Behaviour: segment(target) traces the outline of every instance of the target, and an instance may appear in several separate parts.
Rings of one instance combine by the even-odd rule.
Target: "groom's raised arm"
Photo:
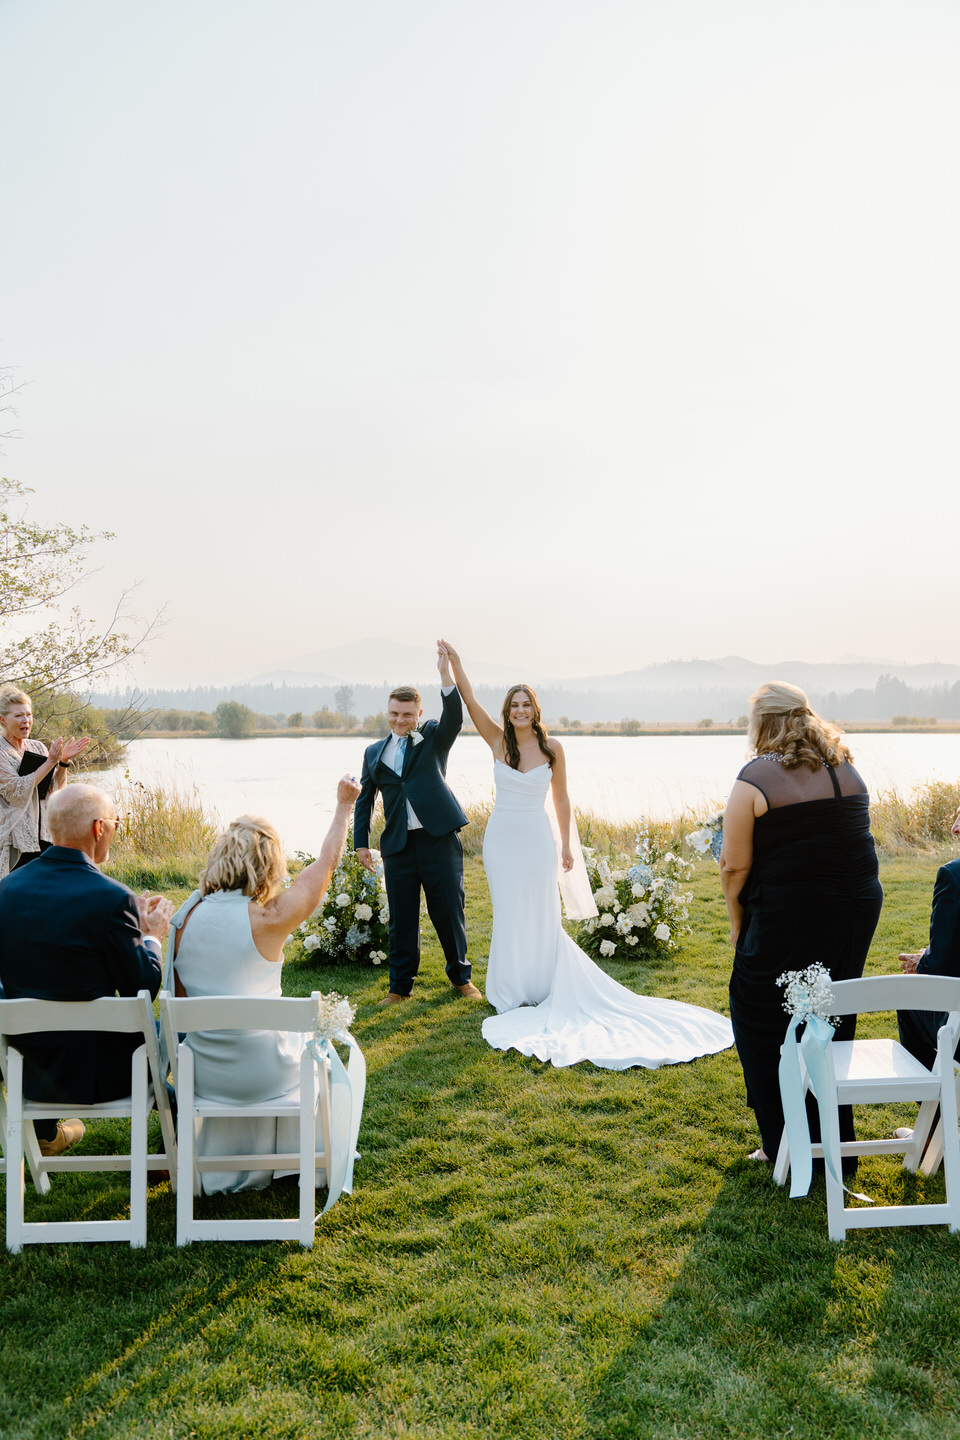
[[[461,730],[463,721],[463,707],[459,692],[455,686],[450,690],[441,691],[442,711],[435,734],[435,748],[445,757]]]

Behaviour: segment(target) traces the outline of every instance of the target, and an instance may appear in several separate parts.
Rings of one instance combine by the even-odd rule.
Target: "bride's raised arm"
[[[442,639],[438,643],[438,653],[441,659],[446,659],[451,669],[459,693],[478,732],[494,752],[496,758],[502,750],[503,729],[489,714],[477,699],[471,683],[465,673],[459,654],[449,643]]]

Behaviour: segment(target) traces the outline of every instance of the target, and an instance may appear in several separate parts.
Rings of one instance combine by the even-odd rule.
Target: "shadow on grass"
[[[769,1170],[742,1163],[728,1174],[664,1304],[594,1373],[586,1430],[593,1440],[629,1440],[657,1436],[763,1438],[786,1434],[797,1437],[955,1436],[960,1376],[960,1328],[957,1323],[957,1269],[960,1240],[943,1226],[852,1231],[841,1245],[828,1241],[823,1179],[815,1179],[809,1198],[795,1201],[774,1185]],[[942,1175],[929,1181],[887,1169],[885,1203],[943,1200]],[[872,1166],[862,1166],[860,1183],[877,1196]]]

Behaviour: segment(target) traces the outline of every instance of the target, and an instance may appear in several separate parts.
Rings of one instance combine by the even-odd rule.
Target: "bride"
[[[529,686],[515,685],[506,693],[499,724],[479,703],[456,650],[444,640],[438,642],[440,656],[446,658],[471,719],[494,755],[495,803],[484,837],[483,858],[493,905],[493,927],[486,982],[487,999],[499,1013],[483,1021],[482,1035],[493,1048],[516,1050],[563,1067],[586,1059],[601,1067],[616,1070],[683,1062],[728,1048],[734,1043],[730,1021],[715,1012],[681,1002],[640,996],[614,981],[574,943],[562,928],[558,879],[569,919],[596,915],[574,826],[562,746],[544,732],[536,696]],[[552,797],[555,820],[548,811],[548,795]]]

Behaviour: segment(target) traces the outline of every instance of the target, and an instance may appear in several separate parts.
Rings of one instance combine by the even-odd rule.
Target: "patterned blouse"
[[[38,836],[48,842],[51,838],[46,820],[45,807],[39,799],[35,773],[21,776],[17,773],[23,755],[4,736],[0,736],[0,878],[6,875],[22,854],[38,850]],[[28,738],[24,742],[25,749],[46,757],[48,748],[40,741]]]

